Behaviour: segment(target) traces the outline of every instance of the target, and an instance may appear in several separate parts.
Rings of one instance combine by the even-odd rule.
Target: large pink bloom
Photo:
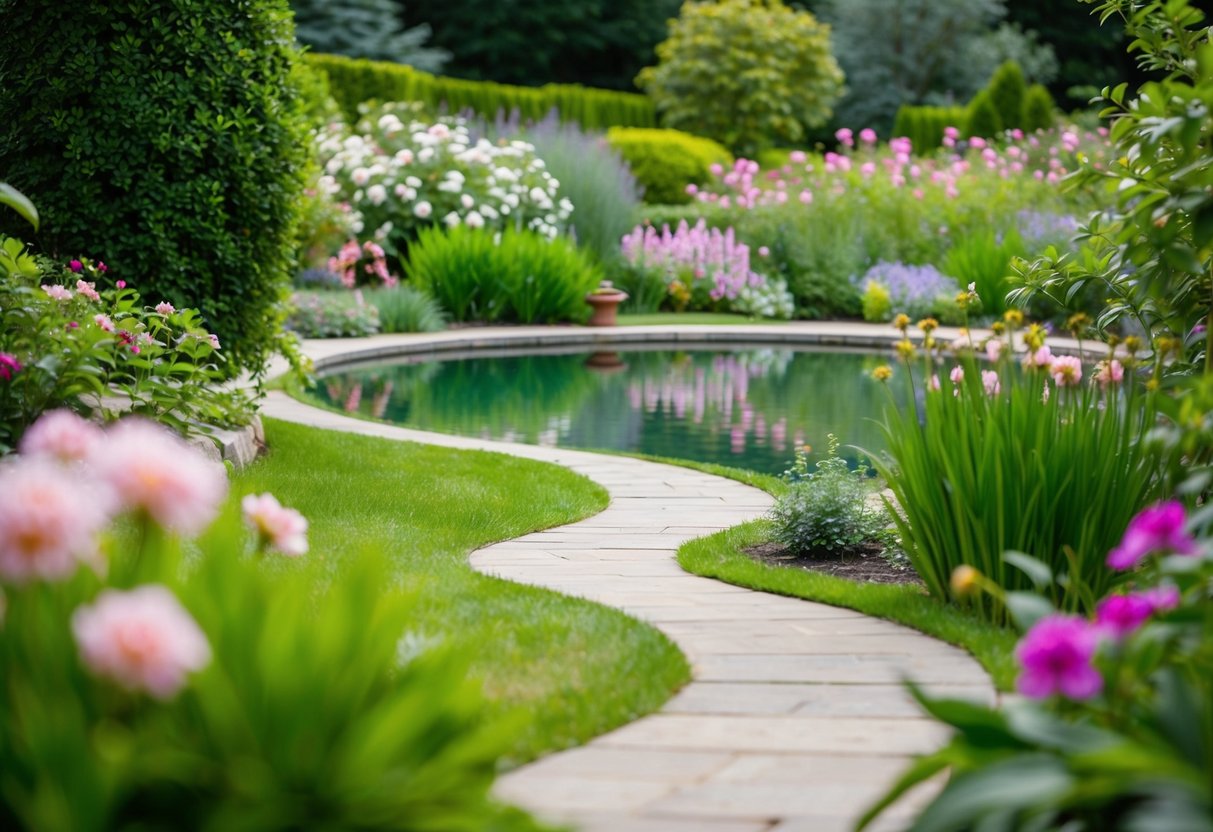
[[[1082,365],[1079,358],[1071,356],[1062,356],[1053,359],[1049,366],[1049,372],[1058,387],[1077,386],[1082,378]]]
[[[19,446],[20,453],[30,456],[49,456],[64,462],[84,461],[97,450],[104,437],[102,429],[65,408],[46,412],[25,432]]]
[[[1099,640],[1099,631],[1083,618],[1056,614],[1041,619],[1025,635],[1014,652],[1021,666],[1021,672],[1017,680],[1017,688],[1024,695],[1031,698],[1045,698],[1057,694],[1076,700],[1088,699],[1099,693],[1103,685],[1103,678],[1092,664]]]
[[[143,420],[127,418],[109,429],[106,440],[90,460],[97,473],[112,489],[124,508],[144,512],[160,525],[175,532],[191,535],[201,532],[215,516],[227,490],[227,479],[222,466],[207,459],[198,451],[164,428]]]
[[[184,686],[188,674],[203,668],[211,661],[211,651],[205,635],[190,615],[168,589],[159,585],[146,585],[129,591],[107,590],[102,592],[92,605],[77,608],[72,617],[72,629],[83,663],[94,673],[112,680],[130,690],[143,690],[160,699],[169,699]]]
[[[308,521],[300,512],[282,506],[272,494],[267,493],[260,495],[246,495],[241,502],[245,520],[258,534],[262,544],[274,549],[285,555],[298,556],[307,552],[308,548],[307,533]]]
[[[1195,555],[1199,550],[1193,537],[1185,531],[1185,512],[1181,503],[1171,500],[1144,509],[1132,519],[1119,546],[1112,550],[1107,557],[1107,565],[1113,569],[1126,570],[1134,567],[1151,553],[1168,551],[1184,555]]]
[[[73,574],[81,562],[95,563],[98,556],[96,536],[109,520],[106,510],[108,500],[80,481],[79,477],[44,459],[31,458],[19,460],[0,466],[0,559],[0,578],[18,584],[38,579],[51,580],[66,578]]]

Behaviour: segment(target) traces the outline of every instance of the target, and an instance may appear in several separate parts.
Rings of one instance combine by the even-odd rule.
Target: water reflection
[[[376,365],[324,377],[316,392],[317,399],[339,408],[422,429],[551,446],[606,448],[726,464],[776,474],[786,469],[797,447],[809,444],[824,451],[827,433],[835,433],[845,442],[877,452],[882,446],[877,420],[888,393],[867,374],[884,359],[870,355],[797,351],[789,349],[757,349],[734,351],[631,351],[476,358]]]

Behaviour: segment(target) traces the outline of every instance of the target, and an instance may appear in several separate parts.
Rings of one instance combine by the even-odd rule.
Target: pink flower
[[[944,129],[944,133],[945,137],[955,140],[959,138],[960,134],[959,129],[954,126],[946,126]]]
[[[58,409],[43,413],[33,425],[25,432],[18,448],[23,455],[50,457],[66,463],[84,461],[98,448],[103,439],[103,433],[98,426],[66,409]]]
[[[307,532],[308,521],[301,513],[293,509],[283,507],[272,494],[266,493],[261,495],[246,495],[242,501],[242,509],[246,523],[258,533],[260,544],[276,550],[285,555],[298,556],[308,552]]]
[[[1063,356],[1054,359],[1049,366],[1049,372],[1058,388],[1078,385],[1082,377],[1082,363],[1077,357],[1069,356]]]
[[[1076,700],[1085,700],[1097,695],[1103,687],[1103,678],[1092,664],[1099,640],[1099,631],[1082,618],[1057,614],[1040,619],[1025,635],[1014,652],[1022,668],[1017,680],[1018,691],[1029,698],[1040,699],[1057,694]]]
[[[60,301],[68,301],[73,297],[72,292],[64,287],[57,285],[42,285],[43,291],[52,299]]]
[[[960,384],[964,378],[964,368],[958,365],[951,370],[949,377],[953,384]]]
[[[997,372],[990,370],[982,370],[982,380],[985,391],[988,396],[998,396],[1001,390],[1000,380]]]
[[[984,138],[978,136],[974,136],[969,138],[968,142],[970,146],[975,149],[982,149],[986,147],[987,143]]]
[[[115,331],[115,327],[111,318],[102,313],[94,316],[94,323],[103,331],[111,333]]]
[[[1134,567],[1151,553],[1168,551],[1183,555],[1195,555],[1198,551],[1196,541],[1185,529],[1185,510],[1180,502],[1172,500],[1144,508],[1131,520],[1119,546],[1110,552],[1106,562],[1109,567],[1118,570],[1126,570]]]
[[[15,583],[66,578],[73,574],[81,562],[94,563],[98,555],[96,536],[108,520],[106,499],[83,484],[78,476],[44,459],[30,457],[0,466],[0,493],[5,496],[0,502],[0,578]]]
[[[868,145],[876,144],[877,139],[877,134],[872,128],[865,128],[860,131],[859,137],[861,142]]]
[[[985,349],[987,357],[991,362],[996,362],[1000,357],[1003,347],[1003,343],[1000,339],[992,338],[985,342]]]
[[[789,153],[789,161],[794,164],[804,164],[807,160],[807,156],[804,151],[796,150]]]
[[[217,335],[213,333],[208,334],[208,339],[210,344],[213,349],[218,350],[220,349],[220,343]]]
[[[100,300],[100,295],[95,289],[95,283],[78,280],[76,286],[77,292],[91,301],[95,302]]]
[[[0,377],[6,381],[11,381],[16,374],[20,373],[23,367],[19,361],[14,355],[7,353],[0,353]]]
[[[760,246],[758,249],[758,253],[760,257],[768,257],[770,253],[769,247],[765,246]]]
[[[76,273],[80,273],[83,268],[81,261],[76,259],[74,259],[69,262],[69,268],[72,272]]]
[[[1179,592],[1175,586],[1161,586],[1143,592],[1108,596],[1096,606],[1096,623],[1108,636],[1117,641],[1125,639],[1135,631],[1154,614],[1175,608],[1179,602]]]
[[[1053,361],[1051,350],[1048,345],[1044,345],[1034,351],[1029,350],[1024,356],[1023,363],[1025,367],[1049,367]]]
[[[163,301],[155,306],[155,311],[159,314],[165,316],[170,316],[175,313],[176,310],[172,304],[165,301]]]
[[[941,384],[939,376],[936,374],[932,374],[929,383],[929,389],[932,391],[937,392],[941,390]]]
[[[103,262],[98,262],[97,268],[99,272],[104,273],[108,272],[108,266]],[[121,286],[118,288],[122,288]]]
[[[71,627],[83,662],[94,674],[113,680],[128,690],[145,691],[158,699],[169,699],[183,687],[189,673],[201,670],[211,662],[211,650],[205,635],[188,612],[165,586],[147,585],[127,591],[109,589],[100,593],[91,605],[79,607],[72,615]]]
[[[124,289],[127,285],[125,280],[119,280],[115,282],[118,289]]]
[[[854,140],[853,131],[848,128],[841,128],[835,132],[835,139],[841,144],[847,147],[851,147],[854,146]]]
[[[111,487],[124,508],[145,513],[158,524],[173,531],[188,535],[197,534],[213,519],[227,491],[227,480],[223,467],[205,458],[202,454],[166,429],[147,421],[129,418],[121,421],[107,432],[107,439],[89,460],[100,478]]]
[[[1093,378],[1099,384],[1101,388],[1105,389],[1110,385],[1120,384],[1123,379],[1124,371],[1123,365],[1117,359],[1112,359],[1109,361],[1102,361],[1097,364],[1095,373]]]

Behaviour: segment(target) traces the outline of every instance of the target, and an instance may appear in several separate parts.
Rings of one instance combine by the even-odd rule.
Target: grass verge
[[[1012,652],[1018,636],[1012,631],[994,626],[959,608],[939,603],[919,587],[902,585],[861,584],[827,575],[789,567],[775,567],[755,561],[741,549],[771,540],[770,522],[761,520],[744,524],[714,535],[685,543],[678,552],[678,561],[683,568],[695,574],[758,590],[844,607],[902,624],[967,650],[988,672],[999,689],[1008,690],[1013,686],[1015,670]]]
[[[386,551],[405,582],[417,588],[424,599],[408,637],[412,641],[445,643],[470,654],[472,671],[482,682],[494,717],[517,719],[521,728],[507,765],[517,764],[541,754],[580,743],[659,707],[690,675],[684,657],[660,632],[613,609],[546,591],[480,575],[467,566],[467,553],[483,545],[593,515],[607,505],[606,491],[589,480],[557,466],[492,453],[454,450],[320,430],[266,419],[270,455],[235,475],[228,511],[236,511],[241,494],[270,491],[309,518],[312,555],[329,561],[331,574],[339,577],[344,564],[364,550]]]

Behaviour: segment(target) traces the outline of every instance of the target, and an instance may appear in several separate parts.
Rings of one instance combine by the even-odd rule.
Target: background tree
[[[714,139],[737,153],[751,155],[776,143],[797,144],[805,139],[807,129],[826,123],[834,103],[843,92],[843,75],[831,52],[829,27],[819,23],[811,13],[794,11],[779,0],[723,0],[704,4],[689,1],[683,5],[680,17],[671,23],[670,38],[657,47],[659,65],[643,69],[636,81],[653,99],[663,125]]]
[[[408,64],[422,70],[434,73],[440,73],[450,56],[446,50],[424,46],[431,33],[431,28],[425,24],[402,30],[400,24],[405,10],[397,0],[290,0],[295,17],[297,40],[319,52]]]
[[[667,20],[678,12],[680,0],[503,0],[407,0],[409,18],[432,26],[432,44],[453,54],[446,71],[452,76],[534,86],[549,83],[577,83],[609,89],[634,90],[633,80],[639,69],[654,62],[654,47],[667,36]]]

